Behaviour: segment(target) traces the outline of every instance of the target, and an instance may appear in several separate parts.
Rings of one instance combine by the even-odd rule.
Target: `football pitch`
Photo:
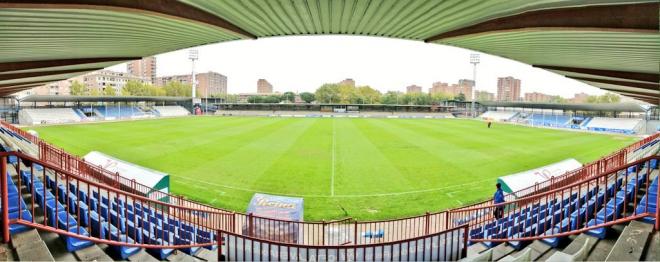
[[[218,207],[244,212],[254,192],[304,197],[305,220],[325,220],[349,217],[365,220],[402,217],[422,214],[427,211],[437,211],[491,198],[497,177],[531,169],[573,157],[584,164],[633,142],[635,138],[535,128],[495,123],[490,130],[481,121],[452,119],[377,119],[355,118],[276,118],[254,117],[186,117],[179,118],[54,126],[30,128],[39,132],[40,137],[77,155],[83,156],[91,151],[99,151],[121,159],[170,174],[172,192]]]

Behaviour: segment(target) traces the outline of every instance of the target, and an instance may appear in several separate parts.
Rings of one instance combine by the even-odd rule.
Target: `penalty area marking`
[[[328,195],[302,194],[289,194],[277,192],[272,192],[245,188],[225,185],[202,181],[185,177],[176,177],[176,179],[182,179],[199,183],[208,184],[206,185],[222,187],[246,192],[258,192],[268,194],[297,197],[324,198],[347,198],[370,197],[395,196],[411,194],[426,193],[444,190],[452,188],[460,187],[470,185],[477,184],[489,181],[492,181],[492,179],[487,179],[475,181],[467,183],[459,184],[436,188],[410,191],[387,193],[363,194],[356,194],[336,195],[332,196]]]

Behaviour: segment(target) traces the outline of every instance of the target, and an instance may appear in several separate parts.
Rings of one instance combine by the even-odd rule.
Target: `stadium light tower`
[[[473,116],[474,118],[476,115],[476,106],[475,102],[476,98],[476,80],[477,68],[477,64],[479,64],[480,60],[479,54],[473,53],[474,54],[470,54],[470,62],[473,66],[473,82],[472,99],[471,108]]]
[[[195,68],[195,61],[199,59],[199,54],[197,49],[190,49],[189,52],[189,58],[191,61],[191,68],[192,66],[191,73],[192,91],[193,107],[194,105],[194,100],[196,96],[196,87]]]

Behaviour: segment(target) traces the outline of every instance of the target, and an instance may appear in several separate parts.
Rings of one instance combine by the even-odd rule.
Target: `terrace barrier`
[[[449,261],[458,260],[467,256],[467,224],[455,228],[432,234],[404,240],[390,242],[347,246],[339,245],[329,245],[317,246],[290,244],[265,240],[231,233],[221,232],[219,236],[224,245],[219,245],[220,251],[224,256],[224,260],[231,261],[284,261],[372,261]]]

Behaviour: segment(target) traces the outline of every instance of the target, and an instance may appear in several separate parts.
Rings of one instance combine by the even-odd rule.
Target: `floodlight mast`
[[[477,116],[476,110],[476,106],[475,102],[476,98],[476,83],[477,65],[480,61],[480,58],[479,54],[473,53],[475,54],[470,54],[470,62],[473,66],[473,78],[472,97],[471,110],[474,118],[475,117]]]
[[[198,49],[190,49],[188,52],[188,60],[189,58],[191,63],[192,62],[191,78],[192,86],[192,94],[193,102],[196,96],[196,92],[195,88],[196,84],[195,77],[195,62],[198,58],[199,60],[199,52],[196,50]]]

